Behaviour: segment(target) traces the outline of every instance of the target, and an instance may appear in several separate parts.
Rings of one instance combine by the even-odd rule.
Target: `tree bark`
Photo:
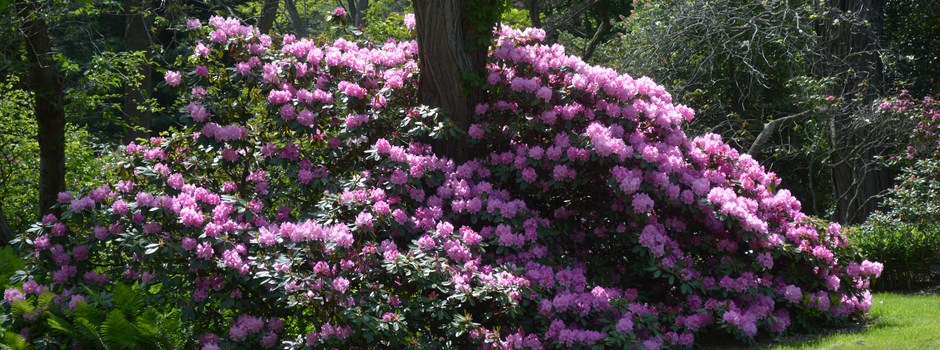
[[[466,131],[469,127],[475,106],[486,98],[479,88],[469,88],[466,79],[484,81],[486,70],[487,44],[492,36],[492,28],[495,23],[476,23],[467,15],[469,10],[480,12],[481,6],[497,6],[498,0],[477,1],[469,0],[413,0],[416,23],[417,40],[419,48],[419,78],[418,95],[420,103],[432,107],[438,108],[461,130]],[[469,159],[469,151],[464,144],[450,140],[440,142],[436,142],[433,146],[437,154],[449,157],[459,162]]]
[[[140,107],[146,105],[146,100],[152,93],[152,70],[150,64],[143,64],[139,69],[143,77],[140,81],[140,86],[129,85],[125,87],[123,110],[128,126],[124,139],[124,143],[128,143],[138,138],[144,138],[149,136],[149,129],[151,125],[151,114],[149,110]],[[143,6],[144,2],[140,0],[124,0],[126,20],[125,35],[125,50],[129,52],[144,52],[145,57],[150,57],[151,40],[148,22]]]
[[[880,59],[884,0],[839,0],[828,3],[824,9],[830,14],[816,28],[824,42],[823,50],[827,76],[837,78],[838,84],[829,92],[833,95],[841,96],[842,108],[830,119],[829,132],[831,175],[836,206],[833,219],[848,224],[861,223],[878,208],[878,196],[891,186],[892,176],[890,170],[876,166],[875,156],[884,152],[884,147],[876,138],[879,133],[868,124],[859,122],[859,115],[869,113],[873,101],[880,95],[883,84],[882,63]],[[842,14],[851,14],[857,17],[852,21],[835,22],[832,18]]]
[[[16,9],[22,21],[21,29],[26,38],[26,51],[31,80],[30,84],[35,97],[34,112],[38,127],[37,137],[40,150],[39,179],[39,190],[40,214],[51,213],[59,192],[65,191],[65,123],[63,82],[50,58],[51,46],[46,23],[34,4],[26,0],[16,0]]]
[[[540,14],[541,16],[539,4],[540,0],[528,0],[527,3],[530,19],[532,27],[538,28],[542,27],[541,19]]]
[[[294,0],[285,0],[285,6],[288,12],[289,17],[296,36],[300,38],[308,37],[307,36],[306,26],[299,14]]]
[[[279,5],[279,0],[264,0],[261,12],[257,21],[257,26],[259,30],[262,34],[267,34],[273,26],[275,21]]]
[[[11,240],[15,238],[15,234],[11,228],[8,224],[7,220],[3,211],[3,203],[0,203],[0,247],[8,245]]]

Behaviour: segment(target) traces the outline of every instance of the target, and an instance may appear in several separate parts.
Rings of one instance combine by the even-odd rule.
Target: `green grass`
[[[872,322],[858,329],[798,340],[789,344],[765,346],[759,348],[775,350],[846,349],[940,349],[940,295],[919,295],[875,294],[871,312]]]

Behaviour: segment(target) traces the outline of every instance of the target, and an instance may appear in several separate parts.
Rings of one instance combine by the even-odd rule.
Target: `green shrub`
[[[892,220],[882,217],[876,216],[863,226],[851,231],[850,237],[869,259],[884,263],[884,268],[881,278],[874,284],[874,288],[886,290],[897,290],[901,289],[910,290],[919,286],[937,281],[940,268],[940,226],[932,225],[920,225]]]

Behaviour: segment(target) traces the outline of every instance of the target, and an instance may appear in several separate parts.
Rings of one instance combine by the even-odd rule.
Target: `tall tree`
[[[143,64],[139,67],[141,76],[138,86],[126,84],[123,105],[123,112],[129,127],[124,138],[124,142],[128,143],[139,137],[146,137],[151,124],[151,114],[146,106],[146,100],[151,95],[152,89],[151,65],[145,59]],[[125,49],[129,52],[141,52],[146,57],[150,55],[150,47],[152,43],[150,32],[149,20],[146,15],[147,11],[144,7],[145,0],[124,0],[124,7],[126,19],[125,24]]]
[[[63,82],[51,58],[52,51],[47,24],[39,10],[39,6],[36,2],[28,0],[16,0],[15,5],[17,13],[21,20],[21,31],[25,34],[27,59],[31,78],[30,86],[34,93],[34,112],[38,128],[37,137],[40,149],[39,184],[39,199],[41,213],[48,213],[56,202],[57,194],[65,190],[65,123]]]
[[[506,4],[505,0],[413,0],[419,51],[419,75],[418,97],[421,104],[440,109],[461,131],[468,129],[476,105],[486,99],[479,87],[485,81],[487,49],[492,39],[493,28]],[[459,161],[467,160],[470,152],[459,143],[443,141],[434,145],[435,151]]]
[[[864,116],[872,114],[871,107],[875,99],[881,95],[884,82],[882,62],[880,58],[885,0],[839,0],[826,3],[821,11],[827,14],[818,22],[817,31],[823,41],[824,75],[835,78],[836,83],[831,89],[831,95],[840,96],[841,108],[830,120],[829,144],[832,181],[836,204],[833,220],[854,224],[861,222],[877,209],[880,196],[892,183],[892,173],[876,164],[875,157],[884,152],[882,130],[873,127]]]

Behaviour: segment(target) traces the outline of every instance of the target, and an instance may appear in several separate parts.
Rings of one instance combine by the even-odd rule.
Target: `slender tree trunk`
[[[467,85],[477,78],[480,83],[485,80],[487,50],[492,34],[491,28],[496,23],[474,23],[468,16],[468,11],[479,13],[484,6],[497,6],[499,0],[474,1],[470,0],[413,0],[416,23],[417,40],[419,48],[419,68],[420,72],[418,91],[419,103],[438,108],[460,129],[466,131],[469,127],[475,106],[486,98],[479,88],[472,88]],[[469,159],[469,151],[463,143],[452,140],[444,140],[433,145],[437,154],[450,157],[459,162]]]
[[[346,19],[348,23],[355,26],[357,23],[357,18],[359,13],[358,0],[347,0],[346,11],[347,11],[347,15]]]
[[[593,55],[601,41],[605,38],[610,31],[611,26],[607,4],[607,1],[602,1],[597,4],[597,10],[600,18],[600,22],[593,36],[586,47],[582,59],[586,61],[590,59]]]
[[[30,84],[35,96],[34,105],[34,112],[38,127],[37,137],[40,150],[39,189],[40,214],[52,212],[51,208],[56,202],[57,194],[65,190],[65,123],[63,82],[51,60],[51,45],[46,24],[42,16],[36,12],[35,4],[27,0],[16,0],[16,9],[22,20],[22,31],[26,37],[26,50],[31,80]]]
[[[542,0],[528,0],[527,3],[530,19],[532,27],[538,28],[542,28],[541,17],[539,2]]]
[[[306,25],[302,20],[297,9],[296,4],[294,0],[285,0],[285,6],[288,12],[289,17],[296,36],[300,38],[307,37]]]
[[[148,110],[141,107],[146,105],[146,100],[152,93],[152,70],[150,64],[143,64],[139,69],[143,77],[139,86],[127,85],[125,89],[123,112],[129,126],[124,138],[124,142],[128,143],[138,138],[148,137],[151,124],[151,114]],[[126,20],[125,35],[125,49],[129,52],[143,52],[145,57],[150,55],[151,40],[147,16],[143,7],[144,2],[140,0],[124,0]]]
[[[4,246],[8,245],[11,240],[15,238],[15,234],[9,225],[6,219],[5,215],[3,211],[3,204],[4,203],[0,202],[0,246]]]
[[[359,26],[366,25],[365,20],[366,12],[369,8],[370,4],[370,0],[359,0],[358,7],[358,13],[356,25]]]
[[[347,4],[346,8],[347,12],[347,23],[353,26],[357,26],[361,25],[363,14],[368,4],[365,4],[365,8],[360,0],[347,0]]]
[[[267,34],[273,26],[277,13],[279,5],[279,0],[264,0],[261,12],[257,21],[257,26],[259,30],[262,34]]]
[[[841,97],[842,107],[830,120],[829,133],[831,174],[836,207],[833,219],[844,223],[855,224],[862,222],[878,207],[877,196],[889,188],[892,181],[891,172],[876,165],[875,156],[884,152],[884,146],[879,143],[880,133],[865,123],[859,123],[859,115],[870,113],[870,105],[881,93],[883,83],[882,64],[880,57],[884,0],[838,0],[828,3],[822,8],[830,14],[816,28],[824,42],[824,58],[827,63],[826,75],[837,78],[838,83],[830,93]],[[841,14],[851,14],[858,17],[854,20],[835,23],[834,18]]]

